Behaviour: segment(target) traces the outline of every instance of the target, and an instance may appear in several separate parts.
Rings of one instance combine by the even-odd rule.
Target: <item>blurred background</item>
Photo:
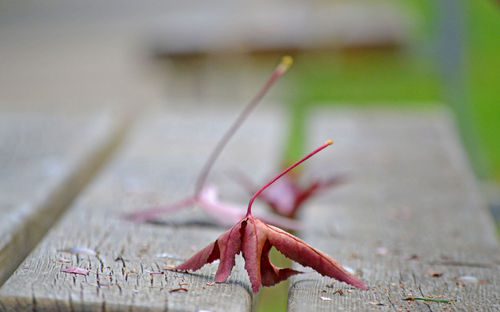
[[[284,160],[295,158],[303,152],[307,115],[313,108],[340,105],[359,108],[434,109],[445,107],[452,112],[471,163],[486,195],[496,218],[500,220],[500,95],[500,2],[493,0],[389,0],[229,1],[107,0],[0,0],[0,111],[61,111],[76,113],[107,109],[138,111],[153,107],[188,105],[243,105],[261,85],[282,55],[289,54],[295,57],[295,65],[268,97],[288,114],[288,137],[283,154]]]

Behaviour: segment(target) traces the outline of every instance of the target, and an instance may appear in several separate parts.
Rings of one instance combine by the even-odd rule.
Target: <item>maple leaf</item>
[[[203,266],[216,260],[220,260],[215,278],[215,282],[224,282],[228,278],[235,263],[235,256],[241,253],[245,261],[245,268],[249,276],[253,291],[257,292],[261,285],[270,286],[280,282],[291,276],[302,272],[287,268],[282,269],[275,266],[270,262],[269,253],[272,245],[285,256],[305,266],[311,267],[319,273],[347,283],[362,289],[367,289],[366,285],[354,275],[345,270],[339,263],[324,253],[314,248],[298,238],[276,227],[267,224],[252,215],[251,210],[253,202],[266,188],[299,164],[321,150],[332,144],[332,140],[327,142],[282,172],[254,194],[248,204],[247,214],[230,229],[218,237],[215,242],[210,244],[181,264],[175,267],[176,271],[197,270]]]
[[[192,205],[197,204],[201,206],[207,213],[213,216],[221,224],[227,226],[231,225],[245,215],[245,209],[236,205],[228,204],[221,202],[218,198],[216,190],[213,186],[207,186],[206,181],[211,168],[227,143],[251,112],[257,105],[275,82],[286,72],[293,62],[291,56],[285,56],[253,99],[248,103],[240,114],[216,145],[200,172],[196,184],[194,194],[176,203],[168,205],[156,207],[148,210],[129,214],[125,216],[126,219],[134,221],[145,221],[150,220],[160,214],[168,214]],[[263,216],[262,218],[273,224],[296,230],[300,228],[300,224],[286,219],[279,216]]]
[[[265,190],[261,195],[259,199],[265,202],[271,209],[275,213],[285,217],[294,219],[302,206],[307,200],[327,189],[335,186],[345,181],[345,177],[340,175],[333,176],[325,180],[313,179],[307,186],[303,187],[298,183],[298,175],[294,175],[290,174],[277,181],[273,186]],[[248,177],[241,173],[236,176],[238,182],[244,186],[249,191],[253,193],[258,189]]]
[[[203,208],[205,212],[214,218],[221,226],[229,227],[246,215],[245,208],[230,203],[222,202],[218,199],[218,194],[216,188],[211,185],[205,185],[202,189],[198,197],[188,197],[178,202],[171,205],[158,207],[148,210],[127,215],[127,219],[138,222],[150,220],[160,214],[168,214],[196,204]],[[267,222],[292,230],[299,230],[301,226],[300,222],[292,220],[275,215],[259,215],[259,217]]]

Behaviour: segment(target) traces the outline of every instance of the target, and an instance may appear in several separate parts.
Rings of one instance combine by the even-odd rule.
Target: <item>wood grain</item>
[[[157,113],[142,120],[125,143],[119,154],[99,177],[79,198],[57,225],[0,290],[0,310],[17,311],[29,309],[39,311],[58,309],[66,311],[98,310],[171,311],[247,311],[252,308],[253,296],[240,258],[227,284],[212,284],[217,263],[207,266],[195,273],[182,273],[165,270],[165,265],[176,265],[213,240],[225,230],[213,224],[208,215],[196,207],[181,211],[157,224],[136,224],[122,219],[122,214],[164,203],[171,203],[191,194],[197,172],[214,144],[236,115],[234,111],[184,110],[167,114]],[[282,122],[276,114],[263,114],[256,115],[241,131],[223,154],[209,180],[219,185],[223,198],[245,205],[249,198],[226,174],[237,167],[256,179],[264,177],[275,164],[276,150],[275,143],[280,137]],[[71,247],[85,247],[96,251],[97,255],[72,255],[60,251]],[[67,264],[91,270],[88,276],[60,272]]]
[[[41,238],[102,163],[110,152],[118,139],[122,130],[117,120],[108,115],[93,115],[77,117],[59,114],[27,113],[1,113],[0,119],[0,285],[4,282]]]
[[[371,288],[367,291],[361,291],[314,273],[303,274],[292,279],[290,286],[289,311],[438,311],[442,310],[465,311],[492,311],[500,309],[500,252],[492,221],[486,205],[482,200],[453,125],[445,112],[380,112],[368,111],[356,112],[339,110],[334,112],[317,112],[312,121],[311,142],[331,137],[336,142],[330,151],[318,156],[316,161],[310,163],[310,172],[319,175],[344,173],[348,182],[314,201],[303,212],[302,217],[307,226],[301,235],[307,242],[327,253],[356,272]],[[407,297],[431,297],[452,300],[454,304],[403,300]]]

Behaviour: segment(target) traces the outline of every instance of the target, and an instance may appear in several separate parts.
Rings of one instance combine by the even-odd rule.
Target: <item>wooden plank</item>
[[[85,184],[110,152],[117,141],[121,130],[116,120],[107,115],[93,115],[78,117],[58,114],[28,113],[1,113],[0,118],[0,278],[0,285],[4,282],[41,238],[64,210],[77,193]]]
[[[163,266],[178,264],[221,234],[225,230],[208,222],[210,218],[197,207],[176,213],[167,224],[135,224],[121,218],[123,213],[140,210],[157,204],[173,202],[191,194],[196,174],[214,144],[236,115],[235,111],[205,110],[198,109],[156,114],[143,120],[126,142],[119,155],[94,183],[82,195],[61,220],[0,290],[0,309],[11,311],[30,309],[40,311],[55,309],[77,311],[97,309],[147,311],[165,310],[174,311],[248,311],[252,308],[253,296],[246,273],[239,259],[228,284],[207,284],[213,280],[216,264],[212,264],[193,274],[165,271]],[[246,192],[235,187],[233,181],[227,177],[227,171],[237,167],[255,178],[262,178],[275,163],[270,161],[278,149],[273,144],[279,138],[282,122],[276,115],[258,114],[248,122],[225,152],[210,178],[220,186],[223,198],[237,200],[243,205],[249,200]],[[86,247],[98,252],[96,256],[67,254],[57,251],[72,247]],[[92,270],[88,276],[67,274],[60,271],[68,264]],[[188,291],[174,291],[182,286]],[[69,263],[61,263],[61,258],[68,259]],[[149,271],[164,272],[150,275]]]
[[[306,241],[324,251],[355,271],[371,288],[367,291],[361,291],[313,273],[300,275],[292,279],[290,286],[289,311],[370,311],[374,310],[415,311],[437,311],[441,310],[466,311],[478,310],[491,311],[500,309],[500,252],[492,221],[486,206],[479,195],[475,181],[450,119],[444,112],[362,112],[336,111],[315,114],[312,123],[311,142],[331,137],[336,142],[329,152],[317,157],[316,161],[310,163],[311,173],[345,173],[349,179],[346,183],[313,202],[302,215],[306,230],[300,234]],[[453,300],[453,305],[435,302],[405,301],[404,297],[431,297]],[[441,276],[432,276],[432,271]],[[339,294],[338,289],[342,289],[343,295]]]

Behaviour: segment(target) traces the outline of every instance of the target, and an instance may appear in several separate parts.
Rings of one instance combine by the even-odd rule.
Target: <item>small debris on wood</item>
[[[392,210],[391,213],[391,214],[394,219],[403,220],[409,220],[413,218],[413,214],[411,210],[407,208],[403,208],[403,209]]]
[[[432,277],[440,277],[445,273],[439,272],[439,273],[431,269],[430,269],[426,272]]]
[[[133,269],[129,271],[128,270],[127,275],[129,273],[138,274],[138,271],[135,269]]]
[[[370,301],[369,304],[379,306],[384,306],[385,304],[381,302],[377,301]]]
[[[408,260],[416,260],[420,257],[416,254],[412,254],[410,255],[405,259]]]
[[[164,269],[169,270],[175,270],[175,266],[173,265],[165,264],[163,267]]]
[[[376,248],[376,255],[379,256],[384,256],[388,254],[389,250],[385,247],[380,247]]]
[[[69,259],[64,258],[60,257],[56,259],[57,262],[66,263],[68,263],[72,261]]]
[[[473,283],[477,283],[479,281],[476,277],[472,276],[462,276],[458,278],[458,281],[469,282]]]
[[[177,258],[173,255],[165,252],[163,253],[159,253],[155,255],[156,257],[161,258]]]
[[[181,291],[188,292],[188,289],[181,287],[173,289],[172,289],[168,292],[171,293],[177,292]]]
[[[206,285],[210,286],[214,286],[215,284],[215,282],[207,282]]]
[[[139,249],[139,252],[142,253],[146,253],[149,249],[149,244],[147,243],[142,243],[138,245]]]
[[[467,284],[478,284],[482,285],[487,284],[487,281],[483,280],[479,280],[479,279],[473,276],[462,276],[458,278],[457,279],[458,283],[456,284],[461,284],[461,286],[465,286]]]
[[[344,296],[344,293],[342,289],[340,288],[336,290],[333,294],[337,294],[337,293],[342,296],[343,294]]]
[[[178,285],[181,286],[186,286],[190,284],[187,282],[179,282]]]
[[[332,301],[332,299],[328,297],[326,297],[320,296],[320,299],[324,301]]]
[[[164,274],[164,272],[160,271],[156,271],[144,270],[145,273],[154,274]]]
[[[122,261],[120,262],[125,263],[125,259],[121,256],[119,256],[115,258],[114,261]]]
[[[410,301],[414,301],[418,300],[422,301],[435,302],[451,304],[453,304],[453,301],[451,300],[443,299],[428,297],[405,297],[407,298],[403,298],[403,300]]]
[[[88,248],[82,247],[70,247],[70,248],[59,250],[57,251],[62,252],[64,252],[74,254],[82,254],[95,256],[97,253],[93,250]]]
[[[61,272],[74,274],[85,275],[85,276],[89,274],[90,271],[86,269],[77,267],[70,266],[66,266],[65,268],[61,270]]]

